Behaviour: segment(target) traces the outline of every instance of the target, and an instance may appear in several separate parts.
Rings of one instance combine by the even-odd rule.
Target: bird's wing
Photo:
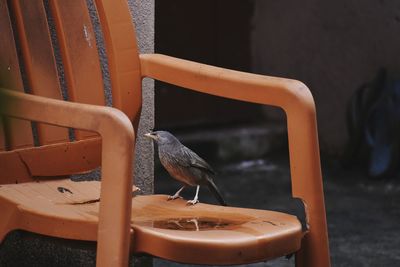
[[[185,157],[186,158],[188,159],[188,164],[189,166],[205,170],[211,174],[215,174],[215,172],[209,164],[204,160],[200,157],[194,152],[188,148],[184,146],[182,146],[182,150],[181,150]]]

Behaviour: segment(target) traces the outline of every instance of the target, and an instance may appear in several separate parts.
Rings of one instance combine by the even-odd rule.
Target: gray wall
[[[326,152],[333,153],[339,153],[343,150],[347,137],[345,121],[345,110],[348,100],[357,87],[373,78],[379,67],[387,67],[390,72],[400,73],[400,1],[392,0],[377,0],[359,1],[355,0],[329,1],[308,0],[300,1],[291,0],[271,1],[256,0],[255,5],[255,11],[253,21],[252,41],[253,57],[253,68],[255,72],[298,79],[303,81],[310,87],[315,99],[317,108],[321,148]]]
[[[143,81],[143,105],[136,148],[135,165],[135,183],[142,191],[142,193],[149,194],[153,192],[154,178],[153,145],[150,141],[143,138],[143,134],[149,130],[154,128],[154,82],[148,78]],[[141,53],[150,53],[154,52],[154,0],[148,0],[144,1],[136,0],[129,0],[129,3],[136,27],[137,36],[140,52]]]
[[[143,82],[143,104],[139,128],[137,135],[137,140],[135,152],[135,183],[141,190],[141,194],[149,194],[153,193],[154,177],[153,146],[151,142],[143,137],[143,134],[154,128],[154,81],[146,78]],[[138,44],[140,53],[154,53],[154,1],[127,0],[135,26]],[[95,31],[99,50],[102,69],[104,79],[106,100],[107,105],[112,105],[112,100],[110,76],[107,65],[107,53],[105,47],[100,24],[94,4],[93,0],[88,0],[89,8]],[[82,175],[74,176],[75,179],[86,179],[91,176],[95,175],[100,178],[100,173],[97,169],[96,173],[91,173],[87,175]],[[58,60],[61,64],[61,58],[58,54]],[[67,90],[64,84],[63,90]],[[64,71],[60,70],[61,74]]]

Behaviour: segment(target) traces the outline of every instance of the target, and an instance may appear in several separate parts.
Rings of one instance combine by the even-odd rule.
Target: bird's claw
[[[196,205],[194,204],[199,203],[198,199],[195,199],[187,201],[187,205]]]
[[[168,201],[177,199],[178,198],[183,198],[181,196],[177,195],[171,195],[173,196],[168,196],[168,200],[167,198]]]

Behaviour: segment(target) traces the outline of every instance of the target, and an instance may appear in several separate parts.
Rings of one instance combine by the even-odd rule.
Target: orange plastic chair
[[[0,0],[0,26],[2,34],[0,42],[0,113],[4,117],[0,127],[0,241],[12,230],[19,229],[61,238],[97,241],[97,266],[127,266],[129,253],[145,253],[180,262],[203,264],[240,264],[266,260],[295,253],[297,266],[330,267],[328,242],[314,103],[310,92],[305,85],[297,81],[251,74],[219,68],[157,54],[138,55],[135,34],[126,0],[95,0],[107,50],[114,108],[105,107],[102,77],[94,34],[85,0],[50,0],[50,10],[54,20],[68,88],[69,102],[62,100],[52,45],[43,1],[21,0]],[[302,199],[306,207],[308,229],[303,232],[297,217],[278,212],[201,204],[189,207],[183,200],[168,202],[164,195],[138,196],[132,197],[132,191],[136,190],[131,177],[133,152],[141,106],[141,79],[148,77],[204,93],[261,104],[273,105],[283,108],[287,115],[293,197]],[[86,172],[102,166],[101,181],[74,182],[66,178],[70,174]],[[31,94],[25,94],[19,63],[23,62],[27,88]],[[35,145],[30,121],[37,122],[38,145]],[[76,141],[70,141],[66,127],[75,128]],[[18,56],[14,39],[18,39],[22,53]],[[15,20],[15,33],[10,18]]]

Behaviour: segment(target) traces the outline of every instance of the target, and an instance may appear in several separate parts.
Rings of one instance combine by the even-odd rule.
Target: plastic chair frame
[[[141,76],[151,78],[203,93],[260,104],[277,106],[285,111],[287,118],[292,189],[292,196],[300,199],[305,203],[308,229],[303,239],[301,250],[296,253],[296,266],[312,266],[317,267],[330,266],[328,240],[317,131],[315,104],[309,89],[300,81],[252,74],[220,68],[158,54],[141,54],[140,58]],[[131,206],[132,168],[135,134],[131,122],[124,113],[114,108],[68,102],[20,93],[0,88],[0,98],[4,98],[6,104],[0,107],[1,114],[12,117],[55,125],[93,131],[99,133],[102,139],[102,176],[97,248],[97,266],[127,266],[129,257]]]

